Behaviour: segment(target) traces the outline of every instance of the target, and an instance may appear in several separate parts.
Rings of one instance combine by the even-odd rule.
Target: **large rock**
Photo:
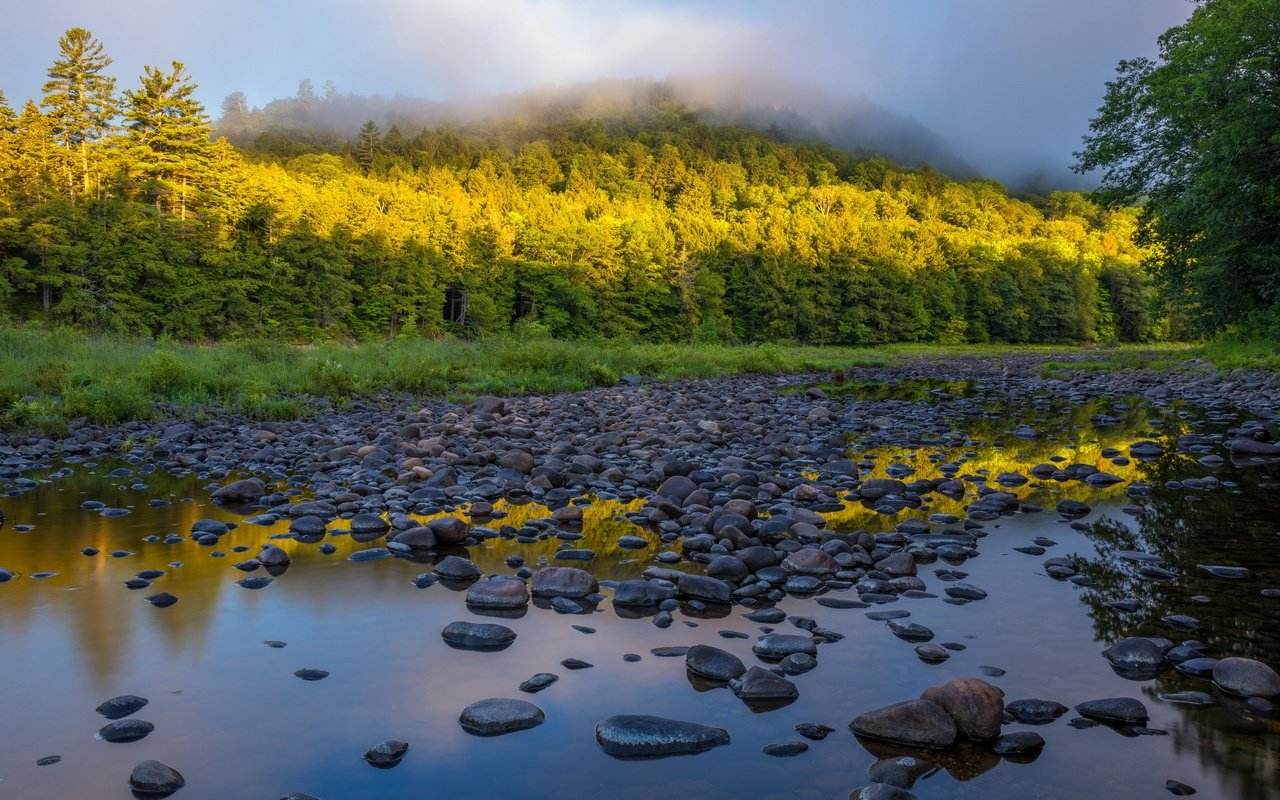
[[[1003,711],[1003,691],[980,679],[971,677],[954,680],[944,685],[927,688],[921,695],[922,699],[931,701],[942,707],[955,722],[960,734],[974,740],[983,741],[993,739],[1000,734]]]
[[[723,581],[706,576],[684,574],[678,580],[677,585],[678,593],[692,599],[721,604],[732,604],[732,588]]]
[[[262,498],[265,492],[264,482],[257,478],[250,478],[233,482],[214,491],[211,496],[214,500],[224,500],[232,502],[256,502]]]
[[[938,704],[926,699],[916,699],[895,704],[859,715],[850,724],[850,728],[857,734],[871,738],[911,746],[938,749],[952,748],[958,737],[958,729],[952,717]]]
[[[185,785],[185,779],[178,771],[158,761],[148,760],[139,764],[133,769],[129,781],[129,787],[135,792],[143,795],[156,796],[164,796],[174,793]]]
[[[675,598],[677,593],[675,587],[667,584],[639,579],[633,579],[620,582],[614,591],[613,604],[620,607],[651,607],[656,606],[666,600]]]
[[[737,696],[745,701],[760,700],[782,700],[798,698],[798,690],[794,683],[762,667],[752,666],[741,677],[731,682],[731,687]]]
[[[766,659],[781,659],[797,653],[813,656],[817,653],[816,644],[810,636],[772,633],[760,637],[752,649],[759,656]]]
[[[512,579],[496,579],[498,580],[478,581],[469,587],[466,596],[466,605],[482,609],[511,609],[524,607],[530,599],[523,581]]]
[[[530,580],[530,591],[536,597],[562,597],[581,598],[598,591],[598,581],[590,572],[574,567],[546,567],[535,573]]]
[[[114,721],[101,728],[98,733],[99,738],[105,741],[115,743],[133,742],[144,738],[154,730],[154,725],[150,722],[134,718]]]
[[[470,560],[457,556],[448,556],[435,565],[434,573],[443,579],[458,581],[475,580],[481,576],[481,572]]]
[[[731,742],[727,730],[699,724],[646,715],[617,715],[602,721],[596,725],[596,739],[606,754],[618,757],[651,757],[697,753]]]
[[[430,528],[440,543],[445,544],[459,544],[465,540],[470,532],[469,525],[463,520],[457,517],[447,516],[428,521],[426,527]]]
[[[799,550],[788,555],[782,563],[783,567],[791,573],[819,577],[825,577],[837,572],[840,568],[833,556],[822,550],[813,548]]]
[[[487,624],[458,621],[451,623],[444,628],[441,635],[447,643],[455,647],[466,649],[495,650],[502,649],[510,645],[516,639],[516,633],[509,628],[496,624]]]
[[[531,728],[541,724],[545,719],[545,713],[537,706],[524,700],[497,698],[489,698],[472,703],[461,712],[459,721],[464,730],[475,735],[493,736]]]
[[[1146,707],[1142,702],[1132,698],[1108,698],[1099,700],[1089,701],[1079,704],[1075,708],[1083,716],[1104,721],[1130,724],[1138,724],[1145,723],[1149,718]]]
[[[1150,639],[1139,637],[1128,637],[1105,649],[1102,654],[1117,672],[1125,676],[1144,677],[1148,678],[1154,676],[1164,661],[1165,649]]]
[[[658,488],[656,494],[682,504],[693,492],[698,490],[698,485],[686,476],[674,475],[665,480]]]
[[[741,677],[747,668],[737,656],[715,647],[706,645],[693,645],[686,654],[686,665],[689,670],[708,679],[720,681],[728,681]]]
[[[1268,698],[1280,695],[1280,677],[1275,670],[1263,663],[1252,659],[1237,657],[1230,657],[1219,660],[1213,667],[1213,680],[1220,688],[1229,693],[1246,697],[1261,697]]]

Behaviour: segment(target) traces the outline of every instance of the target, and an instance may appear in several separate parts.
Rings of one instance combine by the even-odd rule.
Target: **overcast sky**
[[[1034,165],[1060,172],[1070,162],[1118,59],[1155,54],[1155,37],[1191,14],[1187,0],[635,0],[42,0],[11,5],[0,28],[0,84],[15,107],[39,91],[63,30],[78,24],[104,42],[122,89],[134,85],[143,65],[183,61],[200,85],[199,96],[215,115],[224,95],[244,90],[252,106],[293,94],[301,77],[313,78],[318,92],[328,78],[343,92],[447,99],[608,78],[704,75],[728,70],[812,85],[838,96],[863,96],[932,128],[960,154],[984,172],[1008,179]]]

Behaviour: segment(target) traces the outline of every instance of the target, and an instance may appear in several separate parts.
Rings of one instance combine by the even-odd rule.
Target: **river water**
[[[1054,456],[1116,473],[1125,482],[1099,490],[1079,481],[1032,480],[1017,489],[1024,510],[986,523],[974,559],[919,567],[933,598],[904,599],[876,609],[835,609],[790,596],[780,606],[845,636],[819,647],[818,668],[794,678],[800,699],[770,711],[751,710],[729,690],[689,680],[683,658],[654,656],[651,648],[711,643],[757,665],[751,646],[763,627],[744,618],[750,608],[679,612],[668,629],[617,613],[606,600],[594,614],[568,615],[533,605],[519,618],[489,620],[465,607],[463,592],[438,584],[419,590],[411,581],[431,564],[395,558],[353,563],[350,552],[382,544],[331,533],[335,553],[281,537],[294,562],[265,589],[242,589],[234,565],[288,526],[241,524],[210,548],[184,537],[202,517],[242,523],[247,515],[210,503],[207,476],[176,477],[148,467],[145,452],[126,462],[50,464],[23,473],[34,489],[5,480],[0,565],[17,576],[0,587],[0,798],[127,798],[129,770],[145,759],[161,760],[186,776],[180,798],[276,798],[295,790],[323,798],[651,798],[657,793],[693,798],[841,798],[864,784],[877,757],[906,751],[855,739],[847,724],[859,713],[918,696],[922,689],[997,666],[1006,700],[1042,698],[1070,705],[1105,697],[1138,697],[1152,714],[1146,734],[1070,726],[1074,711],[1045,726],[1005,725],[1005,731],[1036,730],[1047,744],[1032,763],[1008,762],[982,748],[919,754],[938,765],[911,788],[920,798],[1164,798],[1171,778],[1210,798],[1280,798],[1280,721],[1225,695],[1209,708],[1166,703],[1159,694],[1190,689],[1217,694],[1212,684],[1165,669],[1154,680],[1126,680],[1098,654],[1109,644],[1130,635],[1200,640],[1209,656],[1241,655],[1280,665],[1280,600],[1262,595],[1280,584],[1280,464],[1202,464],[1175,444],[1183,433],[1216,434],[1235,422],[1229,413],[1128,403],[995,409],[967,431],[982,447],[850,448],[872,477],[914,469],[913,478],[934,476],[944,462],[964,458],[961,475],[1022,473]],[[592,733],[598,720],[628,713],[653,714],[724,727],[732,743],[698,755],[628,762],[603,754]],[[596,499],[586,507],[582,542],[599,556],[580,565],[604,581],[639,577],[669,545],[621,516],[642,502]],[[472,737],[456,721],[465,705],[488,696],[530,699],[547,713],[541,727],[500,737]],[[886,532],[905,519],[963,513],[972,496],[954,501],[931,494],[925,507],[888,516],[855,502],[827,516],[829,530]],[[123,745],[97,740],[99,702],[124,693],[149,698],[137,716],[156,725],[149,737]],[[928,665],[866,610],[903,609],[955,648],[942,664]],[[561,542],[552,535],[531,545],[494,537],[464,553],[486,573],[511,573],[508,556],[550,563]],[[516,643],[501,652],[456,651],[441,641],[440,630],[455,620],[500,622],[518,632]],[[761,747],[794,738],[796,723],[828,724],[836,731],[795,758],[770,758]],[[935,569],[961,569],[989,598],[964,605],[946,604]],[[360,754],[383,738],[410,742],[409,753],[395,769],[371,769]],[[1089,585],[1051,579],[1041,564],[1047,557],[1077,555]],[[1144,438],[1165,444],[1166,456],[1117,464],[1108,455]],[[1122,550],[1158,555],[1176,580],[1147,580]],[[1066,497],[1089,503],[1088,525],[1072,526],[1053,509]],[[549,515],[544,506],[499,504],[508,526]],[[534,696],[516,686],[537,672],[556,672],[561,680]],[[1196,569],[1200,563],[1248,567],[1248,578],[1225,580]],[[148,589],[129,590],[123,582],[148,569],[165,571]],[[1188,633],[1161,620],[1171,614],[1192,615],[1202,627]],[[132,510],[115,519],[81,507],[87,500]],[[615,544],[621,534],[646,536],[652,547],[630,551]],[[328,670],[328,678],[310,683],[293,676],[300,667]],[[1041,430],[1034,441],[1006,435],[1024,421]],[[1015,551],[1040,537],[1052,540],[1043,556]],[[180,602],[160,609],[143,598],[168,591]],[[1150,497],[1134,499],[1125,490],[1134,481],[1152,485]],[[1123,612],[1103,604],[1120,599],[1139,600],[1139,610]],[[1220,482],[1194,488],[1167,482],[1208,476]],[[558,663],[572,656],[595,666],[571,672]],[[175,545],[145,539],[182,534]]]

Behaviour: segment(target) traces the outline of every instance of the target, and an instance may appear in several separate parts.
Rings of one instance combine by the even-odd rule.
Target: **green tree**
[[[65,172],[66,190],[69,198],[74,202],[77,196],[88,197],[94,194],[93,160],[90,146],[108,135],[119,112],[119,102],[115,95],[116,79],[102,73],[113,61],[104,52],[103,44],[82,28],[76,27],[68,30],[59,40],[60,56],[49,70],[42,104],[48,111],[55,139],[68,155]]]
[[[207,174],[210,155],[210,127],[203,106],[191,96],[197,87],[186,73],[184,65],[175,60],[169,73],[145,65],[139,89],[125,92],[127,107],[125,120],[134,155],[133,168],[143,179],[148,193],[159,210],[163,200],[168,201],[172,213],[180,219],[186,219],[190,199]]]
[[[372,120],[368,120],[361,126],[358,136],[355,158],[363,171],[367,174],[372,167],[374,162],[382,147],[382,135],[379,126]]]
[[[1188,21],[1159,37],[1159,57],[1121,61],[1078,159],[1077,171],[1102,170],[1099,198],[1109,205],[1143,202],[1139,240],[1160,245],[1155,266],[1169,297],[1189,307],[1204,331],[1218,330],[1259,311],[1275,319],[1280,297],[1280,200],[1280,145],[1280,4],[1272,0],[1200,0]]]

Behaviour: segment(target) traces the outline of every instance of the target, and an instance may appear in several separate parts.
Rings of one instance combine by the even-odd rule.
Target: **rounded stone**
[[[459,718],[460,725],[469,733],[482,736],[494,736],[535,727],[545,722],[545,715],[542,709],[527,701],[515,699],[489,698],[472,703],[463,710]]]

